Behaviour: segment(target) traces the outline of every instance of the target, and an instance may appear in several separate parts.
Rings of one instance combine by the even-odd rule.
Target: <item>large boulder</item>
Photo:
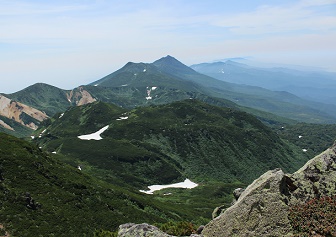
[[[290,231],[289,221],[287,217],[288,205],[288,199],[286,195],[286,180],[284,172],[278,168],[267,172],[256,180],[250,185],[246,189],[240,196],[233,206],[229,207],[223,214],[213,220],[207,225],[205,227],[202,233],[205,237],[212,236],[258,236],[262,235],[267,236],[283,236]]]
[[[307,162],[303,167],[293,174],[289,176],[293,182],[297,189],[291,193],[291,203],[306,201],[312,198],[326,196],[330,196],[336,194],[336,141],[333,146],[329,149]]]
[[[202,233],[203,237],[232,236],[290,236],[294,234],[288,218],[289,210],[289,206],[300,203],[303,203],[310,199],[323,196],[330,196],[336,194],[336,142],[331,148],[309,161],[299,170],[293,174],[287,175],[280,169],[270,170],[257,179],[242,192],[237,201],[220,215],[207,224]]]

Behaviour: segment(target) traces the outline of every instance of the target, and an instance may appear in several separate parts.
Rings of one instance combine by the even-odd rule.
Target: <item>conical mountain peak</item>
[[[189,67],[179,61],[175,58],[169,55],[167,55],[167,56],[155,61],[152,64],[157,67],[161,70],[167,73],[175,75],[173,74],[177,72],[190,73],[195,73],[195,71]]]

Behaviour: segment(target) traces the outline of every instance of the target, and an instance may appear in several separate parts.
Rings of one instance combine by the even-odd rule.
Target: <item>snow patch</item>
[[[170,188],[183,188],[190,189],[194,188],[198,186],[199,185],[195,183],[188,179],[184,179],[186,180],[183,182],[167,185],[154,185],[148,186],[149,190],[147,191],[143,190],[139,190],[140,192],[148,194],[153,194],[155,190],[156,191],[163,189]]]
[[[152,99],[151,92],[152,91],[157,89],[157,87],[156,86],[152,86],[152,87],[147,86],[146,89],[147,95],[146,100],[151,100]]]
[[[62,118],[64,114],[63,112],[59,117],[60,118]]]
[[[82,170],[81,166],[78,166],[77,168],[78,170]]]
[[[57,152],[55,151],[51,152],[54,154],[57,154]]]
[[[45,129],[39,134],[39,138],[41,138],[43,134],[44,133],[45,133],[47,129]]]
[[[128,119],[127,115],[126,117],[119,117],[119,119],[115,119],[119,121],[122,120],[127,120]]]
[[[304,136],[299,135],[301,136],[298,136],[299,139],[303,137]]]
[[[78,136],[79,139],[84,140],[99,140],[103,139],[100,135],[105,131],[108,129],[109,125],[108,125],[104,127],[103,128],[96,132],[91,134],[83,135]]]

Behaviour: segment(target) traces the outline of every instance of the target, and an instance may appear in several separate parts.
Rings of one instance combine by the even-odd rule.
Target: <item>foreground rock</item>
[[[260,235],[283,236],[290,231],[290,225],[287,217],[288,205],[287,206],[288,201],[283,189],[285,188],[286,184],[285,174],[279,169],[269,171],[253,182],[241,195],[235,204],[229,208],[221,215],[206,225],[202,233],[205,236],[258,236]]]
[[[336,171],[336,142],[331,148],[311,160],[299,170],[291,175],[284,174],[282,170],[278,169],[268,171],[250,185],[241,194],[233,206],[227,209],[219,216],[206,225],[202,233],[203,237],[232,236],[290,236],[294,234],[288,218],[289,208],[291,204],[303,203],[310,199],[325,196],[335,195]]]

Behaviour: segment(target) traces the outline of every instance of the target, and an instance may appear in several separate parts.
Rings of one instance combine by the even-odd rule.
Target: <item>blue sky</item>
[[[324,68],[336,72],[336,0],[284,0],[280,1],[246,0],[229,1],[225,0],[141,0],[49,0],[0,0],[0,75],[1,81],[0,92],[11,93],[38,82],[44,82],[65,89],[69,89],[92,82],[120,68],[129,61],[138,62],[151,62],[169,54],[188,65],[233,57],[248,57],[252,60],[271,63],[292,64]]]

